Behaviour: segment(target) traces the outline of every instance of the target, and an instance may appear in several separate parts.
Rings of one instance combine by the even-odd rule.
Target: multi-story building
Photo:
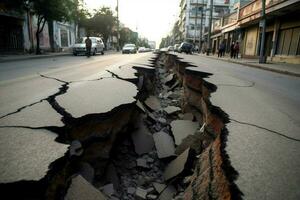
[[[199,39],[202,34],[202,41],[208,30],[209,24],[210,2],[210,0],[181,0],[180,5],[179,27],[182,34],[182,40],[190,42],[195,44],[199,44]],[[213,16],[212,20],[213,22],[219,19],[224,15],[229,13],[231,4],[230,1],[222,0],[213,0],[213,11],[212,16]]]
[[[300,64],[300,19],[299,15],[300,7],[300,0],[265,0],[266,28],[264,48],[264,55],[268,60]],[[217,52],[220,42],[225,42],[227,52],[230,52],[230,42],[239,42],[240,46],[240,55],[245,58],[258,58],[260,54],[261,38],[261,26],[260,21],[262,18],[262,0],[252,0],[245,4],[245,2],[237,2],[237,3],[231,13],[218,20],[212,30],[213,34],[211,38],[212,42],[213,52]]]

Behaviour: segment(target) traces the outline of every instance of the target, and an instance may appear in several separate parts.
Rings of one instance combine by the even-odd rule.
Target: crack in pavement
[[[61,80],[57,78],[48,76],[38,73],[37,74],[43,78],[45,78],[55,80],[62,83],[71,83],[63,80]]]
[[[258,125],[246,122],[239,121],[234,119],[230,118],[231,121],[244,125],[246,125],[258,128],[264,130],[265,130],[276,135],[283,137],[287,139],[292,140],[298,142],[300,142],[300,139],[299,139],[285,135],[285,134],[278,132],[274,130],[269,129]]]
[[[38,101],[27,105],[23,106],[19,108],[15,111],[8,113],[0,117],[0,120],[8,116],[18,113],[27,108],[35,105],[42,102],[43,101],[47,99],[48,98],[44,98],[44,99]]]

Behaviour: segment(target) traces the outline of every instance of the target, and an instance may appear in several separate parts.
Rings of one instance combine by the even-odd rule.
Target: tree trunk
[[[43,31],[46,20],[41,16],[38,16],[37,26],[36,37],[37,44],[36,49],[36,53],[37,55],[41,54],[40,43],[40,36],[39,38],[41,32]],[[41,25],[42,23],[42,27]]]
[[[52,20],[48,22],[49,32],[49,36],[50,44],[51,52],[55,52],[56,48],[55,50],[54,34],[53,26],[53,22]]]

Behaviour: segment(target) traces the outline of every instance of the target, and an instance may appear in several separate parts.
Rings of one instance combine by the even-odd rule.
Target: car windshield
[[[133,44],[127,44],[123,47],[135,47],[135,45]]]

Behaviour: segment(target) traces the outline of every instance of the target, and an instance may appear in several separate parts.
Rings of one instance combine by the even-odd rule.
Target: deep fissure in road
[[[81,117],[75,118],[60,105],[56,98],[61,95],[67,93],[70,83],[55,79],[63,84],[57,93],[50,96],[46,99],[55,111],[61,115],[64,127],[43,127],[58,134],[57,141],[71,145],[65,156],[55,161],[50,165],[47,175],[39,181],[23,181],[7,184],[1,184],[1,188],[7,191],[15,191],[13,196],[17,198],[36,199],[71,199],[75,197],[105,199],[164,199],[240,199],[242,194],[234,183],[238,174],[231,166],[225,150],[228,131],[225,126],[229,121],[228,115],[219,108],[212,105],[209,100],[211,93],[217,91],[217,87],[203,79],[213,75],[207,73],[193,70],[193,66],[188,63],[182,62],[174,55],[168,54],[160,54],[151,60],[152,66],[135,66],[138,78],[134,79],[123,78],[111,71],[107,71],[115,78],[136,84],[139,90],[135,102],[118,106],[106,113],[92,113]]]

